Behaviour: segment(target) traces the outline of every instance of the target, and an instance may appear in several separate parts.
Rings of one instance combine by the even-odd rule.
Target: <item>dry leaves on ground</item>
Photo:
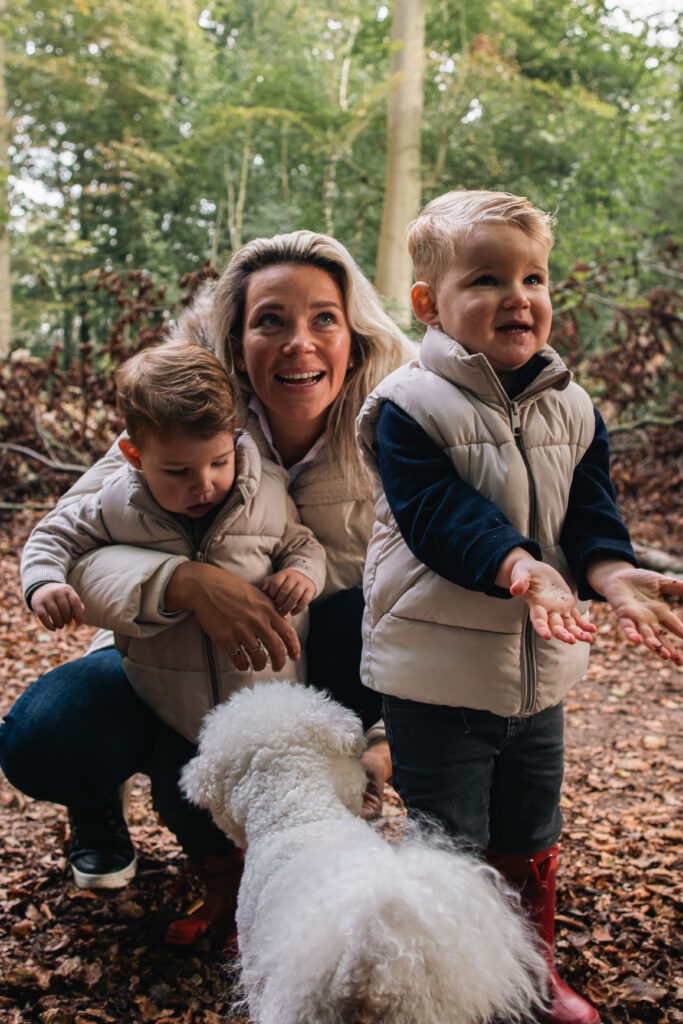
[[[636,652],[617,638],[613,621],[597,608],[598,635],[588,676],[567,702],[567,766],[564,802],[565,825],[558,888],[557,953],[563,977],[595,1002],[605,1024],[683,1024],[680,917],[683,904],[679,855],[683,836],[678,795],[683,755],[681,672]],[[127,889],[107,894],[78,891],[70,881],[64,854],[65,816],[62,808],[29,800],[0,780],[1,828],[0,879],[0,1020],[15,1024],[216,1024],[230,1018],[232,975],[222,961],[220,947],[205,940],[188,952],[163,945],[163,934],[169,921],[190,909],[200,894],[190,883],[172,895],[184,863],[179,848],[151,811],[147,779],[136,777],[132,805],[132,831],[140,856],[138,876]],[[32,518],[25,515],[5,524],[0,533],[0,581],[5,597],[0,617],[0,710],[4,713],[33,678],[83,651],[89,631],[47,634],[30,618],[22,602],[17,579],[18,554]],[[386,811],[397,814],[396,800],[390,799]]]

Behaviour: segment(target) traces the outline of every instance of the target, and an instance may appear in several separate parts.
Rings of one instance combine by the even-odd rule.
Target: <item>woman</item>
[[[374,291],[342,245],[327,236],[302,231],[249,243],[234,256],[212,295],[203,295],[181,318],[174,332],[212,347],[235,374],[241,398],[241,420],[254,436],[263,455],[280,463],[289,472],[290,491],[304,522],[312,528],[327,551],[327,584],[311,613],[307,652],[309,682],[326,688],[361,715],[366,729],[379,719],[378,698],[359,683],[362,570],[373,517],[370,486],[354,439],[354,420],[366,395],[386,374],[414,353],[401,333],[383,311]],[[170,925],[166,940],[187,945],[213,924],[231,928],[241,868],[241,855],[207,816],[183,800],[177,788],[178,773],[194,752],[194,745],[163,724],[132,692],[110,638],[98,637],[88,656],[46,674],[22,695],[0,728],[0,761],[10,782],[35,798],[67,804],[71,830],[70,862],[78,885],[118,887],[127,883],[135,872],[135,855],[123,816],[118,787],[138,770],[150,775],[155,808],[178,839],[206,885],[206,901],[196,914]],[[194,614],[206,633],[229,653],[237,668],[282,669],[288,655],[297,659],[301,650],[296,632],[262,591],[215,567],[143,549],[114,546],[94,551],[81,560],[71,578],[88,608],[89,622],[106,622],[127,633],[163,624],[169,615]],[[364,812],[369,818],[379,813],[383,783],[390,773],[389,751],[380,731],[371,732],[365,764],[369,779]],[[120,463],[116,446],[61,499],[67,501],[96,488]]]

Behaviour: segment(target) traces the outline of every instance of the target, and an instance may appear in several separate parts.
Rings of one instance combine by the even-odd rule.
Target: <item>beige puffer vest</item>
[[[451,459],[459,476],[496,504],[520,532],[539,541],[544,560],[555,566],[572,584],[559,541],[574,470],[594,437],[594,416],[591,398],[570,380],[570,373],[555,352],[547,346],[541,353],[551,361],[515,401],[510,400],[483,354],[471,355],[441,331],[429,329],[418,360],[394,372],[369,396],[358,419],[358,437],[376,483],[376,520],[368,552],[364,582],[366,604],[362,674],[365,685],[382,692],[423,702],[484,709],[503,716],[526,716],[558,703],[586,671],[589,646],[542,640],[531,628],[526,604],[520,599],[500,599],[459,587],[435,573],[416,559],[404,541],[381,488],[375,452],[375,430],[383,403],[389,399],[411,416]]]

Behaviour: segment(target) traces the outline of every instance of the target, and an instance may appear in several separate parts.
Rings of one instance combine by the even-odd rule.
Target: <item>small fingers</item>
[[[619,624],[627,639],[634,644],[642,644],[651,652],[664,661],[672,661],[679,667],[683,662],[683,658],[680,651],[675,643],[667,634],[665,630],[661,628],[655,631],[650,625],[643,624],[639,626],[630,618],[619,618]]]
[[[570,628],[573,621],[570,616],[564,616],[557,612],[551,612],[548,617],[548,625],[553,637],[565,643],[572,645],[576,643],[576,637]]]
[[[683,580],[671,577],[664,577],[659,582],[659,587],[660,593],[667,594],[674,596],[683,596]]]
[[[545,609],[540,606],[530,607],[530,620],[535,631],[544,639],[551,639],[552,635],[548,620],[548,614]]]
[[[50,631],[55,631],[57,627],[48,613],[43,607],[35,607],[34,611],[43,626]]]

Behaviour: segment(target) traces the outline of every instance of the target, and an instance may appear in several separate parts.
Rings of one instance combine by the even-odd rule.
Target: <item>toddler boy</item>
[[[261,460],[256,446],[248,434],[236,431],[233,392],[229,376],[213,354],[194,343],[170,342],[144,350],[125,362],[116,373],[117,403],[128,433],[117,442],[127,464],[107,479],[101,489],[47,515],[32,532],[22,557],[22,581],[27,601],[44,626],[51,630],[87,620],[87,612],[75,590],[66,581],[71,567],[82,554],[100,545],[119,544],[151,548],[178,555],[178,562],[197,558],[234,573],[248,582],[263,586],[282,614],[300,614],[324,585],[325,553],[309,529],[301,524],[279,468]],[[127,675],[134,689],[166,723],[194,743],[206,712],[252,679],[247,655],[257,649],[227,653],[206,637],[192,615],[169,614],[168,625],[136,627],[135,636],[114,632]],[[283,672],[290,677],[297,672],[290,661]],[[99,626],[111,626],[105,615]],[[239,672],[231,658],[245,667]]]
[[[392,373],[369,397],[359,417],[359,437],[376,483],[376,521],[366,563],[363,680],[381,693],[397,789],[410,811],[426,812],[485,854],[517,887],[549,951],[551,1003],[546,1020],[552,1024],[599,1024],[598,1012],[557,978],[551,958],[563,764],[563,697],[584,675],[594,628],[586,618],[588,598],[607,599],[628,639],[679,665],[682,659],[674,637],[683,637],[683,625],[661,596],[683,594],[683,582],[638,569],[628,533],[619,515],[610,478],[607,431],[601,417],[548,342],[552,313],[548,284],[548,257],[552,242],[550,218],[521,197],[496,192],[456,190],[430,202],[408,231],[417,280],[411,292],[415,316],[428,327],[417,361]]]

